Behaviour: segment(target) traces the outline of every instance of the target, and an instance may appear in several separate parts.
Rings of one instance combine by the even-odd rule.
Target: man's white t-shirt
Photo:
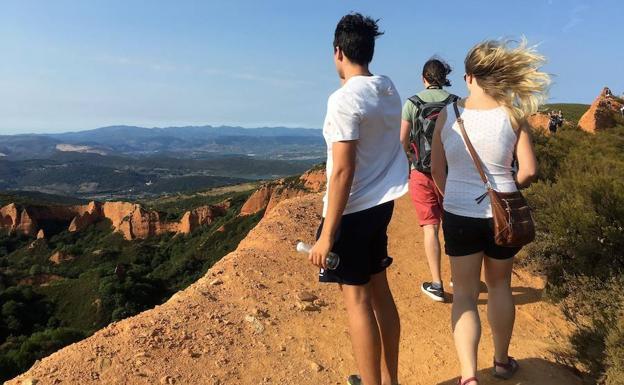
[[[400,141],[401,109],[401,99],[392,81],[387,76],[354,76],[329,97],[327,111],[323,129],[323,134],[328,147],[327,160],[327,192],[331,189],[330,180],[333,168],[332,157],[332,145],[336,142],[357,140],[355,173],[348,201],[343,215],[368,209],[401,197],[408,191],[408,163]],[[326,191],[324,200],[323,217],[327,214],[328,194]]]

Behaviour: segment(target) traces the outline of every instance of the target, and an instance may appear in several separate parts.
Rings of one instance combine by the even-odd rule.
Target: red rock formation
[[[550,119],[548,114],[542,113],[535,113],[528,117],[527,121],[530,127],[536,132],[540,132],[546,135],[550,135],[549,124]]]
[[[158,213],[148,212],[141,207],[137,205],[129,217],[127,217],[123,220],[130,222],[131,235],[125,234],[123,235],[128,239],[138,238],[143,239],[158,234],[160,220],[159,219]]]
[[[43,229],[39,229],[39,232],[38,230],[36,238],[39,239],[45,239],[45,234]]]
[[[110,220],[113,230],[119,232],[128,240],[143,239],[168,232],[189,234],[198,227],[213,223],[215,218],[226,214],[232,203],[227,200],[219,204],[199,207],[185,213],[179,221],[167,223],[157,211],[148,211],[138,204],[118,201],[101,203],[93,201],[86,205],[66,206],[38,206],[19,208],[14,204],[10,204],[0,209],[0,228],[16,231],[35,236],[41,229],[37,226],[38,220],[69,222],[68,231],[80,231],[92,224],[104,219]],[[281,180],[269,183],[254,192],[241,209],[241,215],[251,215],[263,210],[270,211],[281,201],[313,192],[322,191],[325,185],[324,171],[320,170],[306,172],[300,177],[303,187],[298,183]]]
[[[161,227],[159,215],[157,212],[150,212],[143,209],[140,205],[126,202],[107,202],[102,205],[102,211],[105,218],[111,220],[113,228],[123,234],[124,238],[130,240],[138,238],[144,239],[150,236],[156,235],[161,233],[160,229]]]
[[[106,202],[102,204],[102,212],[105,218],[111,220],[113,228],[119,228],[124,219],[125,218],[133,213],[133,211],[139,207],[139,205],[127,202],[122,202],[119,201],[115,202]]]
[[[616,117],[623,105],[614,98],[605,96],[603,91],[601,95],[596,98],[590,107],[581,118],[579,121],[579,127],[583,130],[590,133],[594,133],[599,130],[602,130],[614,127],[617,124]]]
[[[326,174],[324,169],[318,169],[316,170],[310,170],[303,174],[300,178],[304,183],[304,186],[310,191],[315,192],[319,192],[324,191],[326,184]]]
[[[19,214],[17,206],[13,203],[12,203],[0,208],[0,227],[6,229],[10,232],[15,231],[16,224],[19,222]]]
[[[63,262],[68,261],[75,259],[75,257],[71,255],[65,253],[61,251],[56,251],[49,257],[49,261],[57,265]]]
[[[276,188],[271,195],[268,203],[266,207],[265,215],[271,211],[276,205],[285,200],[309,194],[307,190],[287,188],[282,187],[280,188]]]
[[[311,192],[319,192],[325,189],[326,182],[325,169],[308,170],[298,180],[303,183],[303,188],[295,183],[287,182],[286,179],[282,179],[264,184],[250,196],[241,209],[240,216],[251,215],[259,212],[265,209],[265,214],[271,211],[279,202],[296,197],[304,195]]]
[[[202,206],[191,211],[187,211],[178,223],[176,223],[177,227],[176,232],[188,234],[200,226],[211,224],[214,220],[214,218],[225,215],[230,205],[230,202],[226,202],[228,203],[215,206]]]
[[[101,206],[99,203],[92,201],[88,205],[84,206],[75,206],[77,214],[72,220],[69,226],[68,231],[73,232],[82,230],[88,226],[94,223],[103,218],[103,215]]]
[[[15,228],[16,231],[29,235],[35,235],[38,229],[36,220],[32,217],[25,207],[21,212],[19,220]]]
[[[225,201],[217,205],[200,207],[185,213],[180,221],[174,222],[167,222],[163,220],[158,212],[146,210],[138,204],[123,202],[91,202],[87,205],[34,207],[19,208],[14,203],[0,208],[0,228],[6,229],[11,232],[15,231],[30,235],[44,236],[43,230],[37,226],[37,220],[55,220],[69,222],[68,230],[73,232],[82,230],[92,224],[104,219],[109,219],[114,230],[122,233],[125,239],[143,239],[168,232],[176,232],[189,233],[198,227],[212,223],[216,217],[225,215],[230,206],[231,202]]]
[[[325,190],[326,179],[324,170],[310,170],[302,175],[299,179],[303,184],[303,188],[295,184],[289,183],[282,179],[268,183],[262,186],[250,196],[241,209],[240,215],[251,215],[259,212],[265,209],[265,215],[271,211],[277,204],[285,200],[305,195],[311,192],[319,192]]]
[[[253,193],[243,205],[240,211],[240,215],[251,215],[261,211],[266,208],[270,200],[273,191],[273,187],[269,185],[264,185]]]
[[[122,233],[126,239],[143,239],[168,232],[183,233],[190,233],[198,227],[212,223],[215,217],[224,216],[230,206],[230,202],[226,202],[213,206],[204,206],[185,212],[179,222],[165,222],[157,211],[148,211],[137,204],[129,204],[125,202],[108,202],[103,205],[103,212],[105,217],[111,220],[114,229]]]

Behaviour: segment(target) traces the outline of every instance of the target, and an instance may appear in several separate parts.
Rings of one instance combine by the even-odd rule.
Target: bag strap
[[[459,97],[453,94],[449,94],[449,96],[441,103],[444,103],[446,105],[450,104],[451,102],[455,102],[459,100]]]
[[[491,185],[487,178],[482,166],[482,162],[479,157],[470,140],[465,129],[463,120],[461,117],[456,100],[453,104],[458,124],[463,137],[465,143],[483,182],[489,190],[492,189]]]
[[[407,99],[414,104],[417,108],[419,108],[423,105],[426,104],[418,95],[414,95],[411,97]]]

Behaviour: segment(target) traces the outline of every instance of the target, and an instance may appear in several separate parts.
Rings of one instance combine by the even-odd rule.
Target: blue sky
[[[436,53],[453,65],[454,92],[463,95],[463,59],[468,49],[478,41],[488,38],[525,36],[548,57],[547,71],[556,75],[551,94],[552,102],[590,102],[606,84],[619,94],[624,92],[624,50],[621,38],[624,15],[624,2],[618,0],[600,1],[565,0],[489,1],[270,1],[194,1],[186,0],[166,1],[0,0],[0,133],[51,132],[88,129],[109,125],[124,124],[148,126],[223,124],[252,127],[270,125],[319,128],[322,124],[328,95],[339,85],[333,64],[331,43],[336,22],[345,12],[358,11],[381,19],[380,26],[387,33],[378,40],[371,71],[391,76],[404,99],[421,88],[420,73],[424,61]]]

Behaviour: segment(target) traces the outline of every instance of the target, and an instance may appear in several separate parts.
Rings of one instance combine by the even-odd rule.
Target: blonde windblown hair
[[[470,50],[465,60],[465,73],[475,77],[479,86],[489,95],[505,106],[509,111],[514,127],[518,127],[531,114],[537,112],[539,105],[546,101],[550,78],[549,74],[540,71],[540,67],[545,63],[545,57],[538,53],[534,47],[529,47],[525,38],[518,44],[510,40],[490,40],[479,43]]]

